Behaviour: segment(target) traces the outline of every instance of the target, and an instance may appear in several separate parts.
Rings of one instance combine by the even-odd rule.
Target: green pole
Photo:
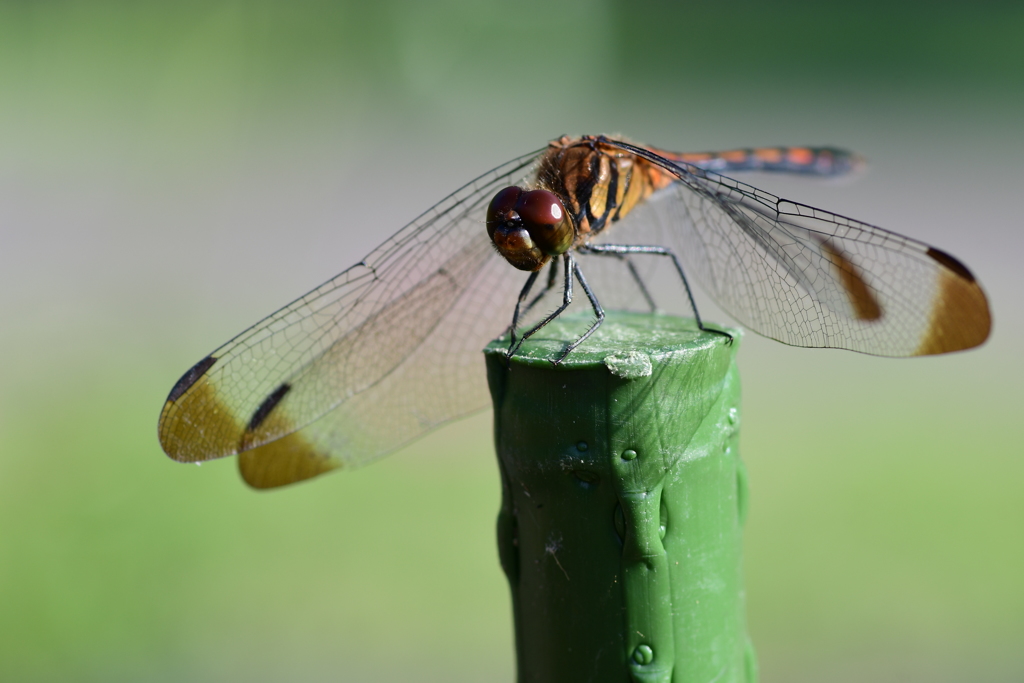
[[[747,637],[741,567],[741,530],[746,507],[746,477],[737,453],[739,385],[735,357],[739,341],[729,344],[724,336],[699,331],[692,320],[668,316],[609,312],[600,330],[556,367],[550,362],[591,323],[592,317],[563,316],[526,342],[509,366],[504,355],[508,339],[493,342],[485,351],[495,417],[495,437],[504,495],[497,525],[500,559],[511,586],[519,682],[524,683],[622,682],[647,683],[755,683],[757,666]]]

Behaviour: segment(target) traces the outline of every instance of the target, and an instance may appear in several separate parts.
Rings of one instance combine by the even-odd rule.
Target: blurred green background
[[[411,218],[472,176],[563,133],[621,133],[665,148],[692,151],[762,144],[833,144],[857,149],[872,166],[857,182],[843,185],[764,177],[749,179],[769,190],[910,234],[956,254],[973,268],[990,293],[996,331],[981,350],[946,357],[899,361],[785,347],[748,334],[741,354],[744,394],[742,450],[753,486],[745,555],[750,625],[766,682],[1024,681],[1024,362],[1021,355],[1024,235],[1019,200],[1024,186],[1024,12],[1019,3],[606,2],[250,2],[1,2],[0,28],[0,681],[511,681],[513,674],[510,610],[492,533],[500,493],[486,413],[453,425],[370,467],[262,495],[245,488],[230,461],[186,468],[162,456],[154,430],[166,392],[186,368],[236,332],[350,265]]]

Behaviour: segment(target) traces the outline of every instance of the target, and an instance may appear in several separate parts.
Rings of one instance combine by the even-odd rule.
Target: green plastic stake
[[[495,436],[504,496],[497,524],[500,560],[511,586],[519,682],[524,683],[622,682],[647,683],[755,683],[756,662],[746,634],[744,595],[741,574],[741,530],[746,508],[746,476],[737,454],[739,385],[735,361],[739,332],[731,345],[724,336],[698,330],[693,320],[669,316],[610,312],[600,329],[557,367],[550,362],[593,321],[589,316],[562,316],[525,343],[510,365],[506,360],[507,339],[494,341],[485,351],[495,416]]]

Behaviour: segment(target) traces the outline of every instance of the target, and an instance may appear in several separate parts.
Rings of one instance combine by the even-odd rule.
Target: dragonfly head
[[[541,269],[551,257],[564,253],[572,246],[574,235],[572,223],[558,196],[546,190],[527,191],[514,185],[498,191],[488,207],[486,223],[488,234],[500,254],[515,267],[522,270],[533,271]]]

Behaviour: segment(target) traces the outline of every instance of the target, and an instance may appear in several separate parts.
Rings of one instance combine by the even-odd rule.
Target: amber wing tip
[[[184,463],[195,463],[236,454],[243,430],[227,405],[220,399],[206,374],[218,359],[208,356],[184,374],[173,387],[162,409],[158,424],[158,439],[163,450],[173,460]]]
[[[312,444],[299,433],[293,433],[279,439],[239,454],[238,461],[240,475],[250,487],[261,490],[280,487],[312,478],[341,467],[342,463],[337,459],[318,452]]]
[[[970,349],[982,345],[988,338],[991,331],[992,319],[987,299],[981,287],[967,267],[954,257],[938,249],[930,248],[926,254],[943,267],[939,274],[937,290],[933,300],[929,326],[916,355],[933,355]]]

